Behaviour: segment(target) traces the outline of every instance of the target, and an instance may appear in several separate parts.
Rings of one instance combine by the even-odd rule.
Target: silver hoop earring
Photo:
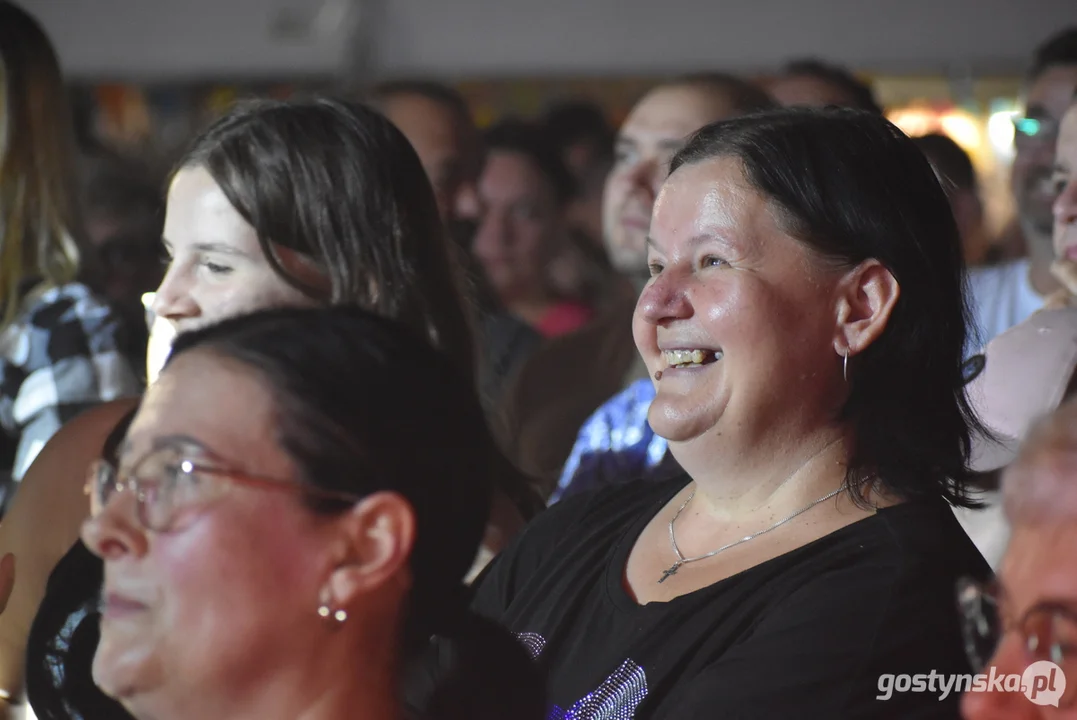
[[[849,355],[847,350],[845,350],[843,358],[843,379],[846,383],[848,380],[847,375],[848,359]]]
[[[338,623],[343,624],[347,619],[347,612],[341,609],[334,611],[326,604],[322,604],[317,611],[320,617],[327,619],[331,617]]]

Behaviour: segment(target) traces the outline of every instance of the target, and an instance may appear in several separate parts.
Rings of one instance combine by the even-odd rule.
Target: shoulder
[[[122,423],[137,410],[140,398],[126,398],[100,404],[90,408],[63,425],[49,440],[33,462],[22,481],[22,485],[50,483],[61,477],[81,476],[92,461],[101,457],[106,443]]]
[[[521,584],[541,573],[548,562],[572,558],[580,545],[593,545],[620,535],[629,524],[662,498],[670,496],[688,480],[684,476],[667,482],[638,481],[582,493],[553,505],[535,518],[491,564],[477,582],[476,609],[496,619],[514,598]]]
[[[29,300],[16,322],[9,330],[16,334],[30,337],[31,344],[35,340],[46,343],[51,347],[50,353],[55,354],[69,347],[69,354],[74,353],[76,348],[95,353],[115,350],[118,344],[117,337],[121,332],[121,323],[115,310],[86,286],[80,283],[70,283],[47,289]]]
[[[841,626],[855,625],[865,639],[870,638],[873,654],[883,657],[904,653],[911,647],[934,647],[958,625],[955,602],[957,581],[966,576],[983,582],[991,577],[990,567],[961,527],[949,505],[940,499],[909,502],[881,510],[874,517],[849,526],[820,543],[804,548],[806,561],[800,567],[798,587],[780,600],[787,612],[775,613],[781,623],[797,617],[819,620],[823,617],[845,618]]]

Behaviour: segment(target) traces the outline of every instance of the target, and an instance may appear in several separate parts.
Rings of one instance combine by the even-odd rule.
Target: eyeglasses
[[[1068,685],[1059,706],[1070,706],[1077,697],[1077,631],[1077,603],[1071,606],[1050,602],[1036,604],[1015,621],[1000,614],[998,589],[994,584],[982,585],[966,577],[958,582],[958,604],[962,618],[962,631],[967,657],[977,673],[986,668],[1004,636],[1010,632],[1020,632],[1029,666],[1036,661],[1047,660],[1059,666],[1066,677],[1075,679],[1075,683]]]
[[[206,506],[226,493],[230,482],[268,490],[292,492],[312,497],[352,504],[362,499],[359,495],[324,490],[294,481],[267,478],[217,466],[213,461],[196,459],[200,453],[189,448],[166,446],[152,451],[141,459],[128,471],[121,473],[107,461],[97,460],[89,469],[85,492],[90,497],[91,517],[97,517],[113,497],[125,491],[131,491],[136,501],[138,521],[145,529],[156,532],[165,532],[176,529],[177,519],[190,510]]]
[[[1058,120],[1047,117],[1014,117],[1012,121],[1015,129],[1014,140],[1015,144],[1024,146],[1028,145],[1054,143],[1057,138],[1060,124]]]

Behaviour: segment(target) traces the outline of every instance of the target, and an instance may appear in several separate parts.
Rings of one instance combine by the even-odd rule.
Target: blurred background
[[[1034,47],[1054,30],[1077,21],[1075,0],[758,0],[667,0],[661,3],[624,0],[183,0],[24,0],[25,7],[39,18],[55,43],[71,83],[84,142],[98,141],[165,168],[195,130],[239,97],[250,94],[285,97],[304,90],[359,90],[373,82],[405,76],[431,77],[452,83],[466,96],[481,127],[508,115],[535,115],[556,100],[585,99],[599,104],[615,128],[636,98],[654,81],[675,73],[715,69],[765,79],[789,59],[814,56],[849,68],[871,84],[890,118],[912,136],[939,131],[955,140],[973,159],[985,205],[987,233],[994,236],[1011,220],[1013,209],[1007,181],[1021,74]]]

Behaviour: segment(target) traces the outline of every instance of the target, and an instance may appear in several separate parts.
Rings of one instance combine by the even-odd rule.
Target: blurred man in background
[[[416,80],[401,80],[375,87],[370,99],[405,135],[416,151],[434,189],[440,211],[450,234],[459,249],[478,299],[483,362],[479,374],[480,392],[488,410],[499,404],[504,382],[542,339],[530,326],[503,310],[471,251],[476,219],[480,213],[477,185],[483,162],[482,138],[474,125],[467,104],[455,90],[435,82]]]
[[[603,197],[603,239],[612,264],[619,276],[608,292],[595,320],[575,334],[551,341],[524,365],[508,399],[507,413],[518,457],[529,472],[548,483],[546,490],[552,490],[563,472],[570,477],[577,468],[608,457],[616,465],[623,461],[640,471],[657,465],[664,455],[664,444],[658,454],[647,448],[652,435],[645,416],[654,392],[632,338],[631,321],[638,293],[648,279],[646,239],[654,200],[668,173],[670,160],[690,134],[709,123],[774,106],[772,101],[760,88],[736,77],[715,73],[682,77],[652,89],[632,109],[617,135],[614,164],[605,182]]]
[[[881,114],[882,110],[875,98],[870,86],[859,80],[842,67],[814,59],[802,59],[787,63],[778,76],[767,85],[768,92],[781,106],[798,106],[819,107],[834,106],[855,108]]]
[[[970,354],[1003,331],[1023,321],[1042,306],[1046,297],[1061,287],[1049,270],[1055,257],[1052,242],[1052,204],[1058,191],[1050,183],[1059,124],[1077,88],[1077,26],[1055,35],[1037,49],[1026,78],[1025,111],[1015,122],[1015,153],[1011,184],[1017,210],[1017,219],[1028,257],[993,267],[977,268],[970,272],[969,285],[979,339],[969,350]]]

